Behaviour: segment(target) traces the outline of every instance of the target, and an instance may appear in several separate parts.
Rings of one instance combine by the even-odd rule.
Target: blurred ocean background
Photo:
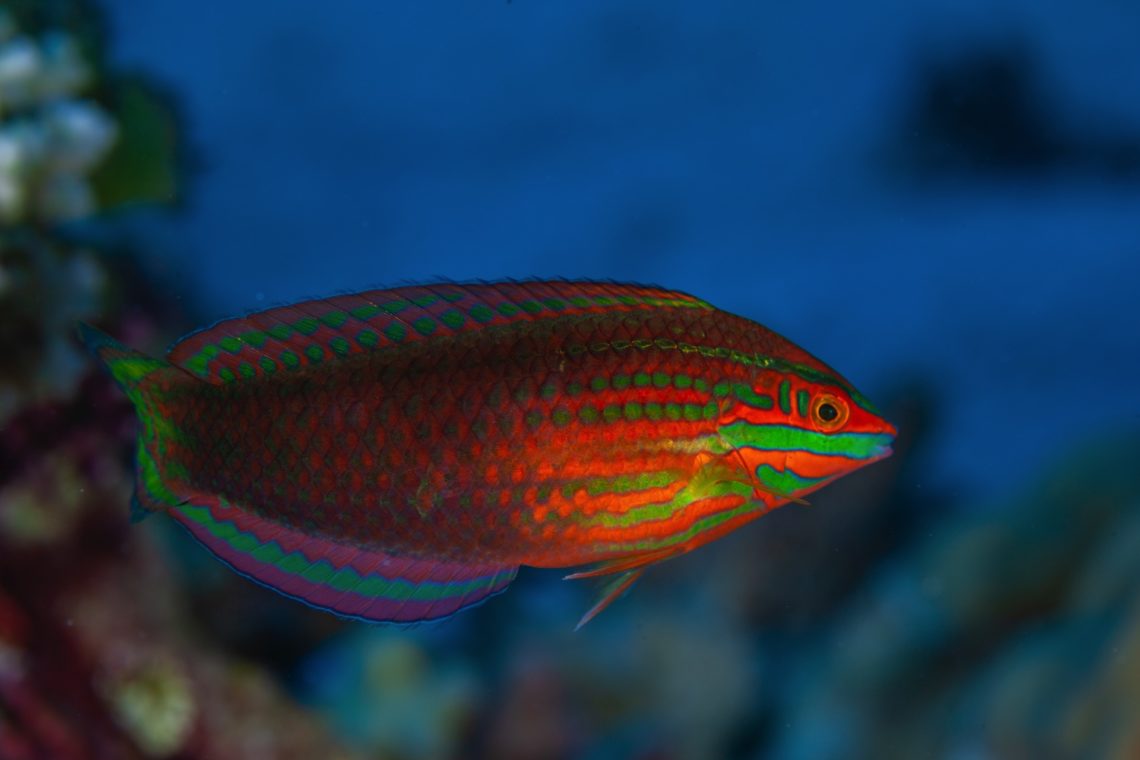
[[[449,3],[265,2],[222,5],[128,0],[0,0],[0,524],[0,758],[78,757],[675,758],[1140,758],[1140,327],[1140,5],[1047,2],[685,3],[674,0]],[[91,318],[137,347],[158,351],[181,333],[225,316],[312,296],[420,281],[538,276],[609,278],[681,288],[777,330],[840,370],[901,427],[896,457],[829,487],[808,510],[788,507],[686,558],[662,566],[578,635],[569,630],[590,599],[590,587],[527,570],[506,595],[443,624],[403,630],[344,622],[287,601],[228,572],[161,519],[127,527],[132,415],[73,344],[72,321]]]

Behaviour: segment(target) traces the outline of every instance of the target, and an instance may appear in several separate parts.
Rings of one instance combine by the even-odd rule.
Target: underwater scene
[[[287,758],[559,760],[1140,759],[1140,173],[1140,6],[1018,0],[783,4],[638,0],[197,4],[157,0],[0,0],[0,760]]]

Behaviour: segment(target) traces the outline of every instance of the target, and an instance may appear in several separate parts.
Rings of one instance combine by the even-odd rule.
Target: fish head
[[[848,473],[889,456],[897,430],[851,384],[820,363],[816,368],[789,364],[785,366],[756,368],[748,382],[732,382],[718,421],[719,438],[743,464],[757,489],[777,497],[779,501],[799,498]]]

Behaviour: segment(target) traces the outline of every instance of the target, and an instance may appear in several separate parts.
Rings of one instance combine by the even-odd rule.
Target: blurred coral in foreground
[[[92,73],[81,57],[77,42],[65,32],[53,31],[36,40],[18,33],[12,16],[0,8],[0,220],[8,224],[26,221],[66,221],[84,217],[95,211],[95,200],[86,175],[106,156],[117,134],[116,122],[98,105],[77,95],[89,81]]]
[[[653,569],[633,592],[576,635],[569,629],[592,596],[589,584],[565,584],[555,572],[525,571],[510,593],[441,625],[404,629],[351,624],[309,609],[236,576],[158,517],[129,527],[134,421],[127,403],[79,352],[71,334],[75,319],[99,321],[130,345],[152,348],[174,321],[157,310],[156,284],[140,272],[104,210],[178,199],[182,183],[176,115],[153,85],[100,68],[98,18],[88,3],[22,1],[0,8],[0,351],[0,659],[0,759],[79,758],[630,758],[1140,758],[1140,430],[1070,446],[1051,471],[1011,501],[966,508],[972,499],[920,487],[920,464],[935,404],[918,387],[902,390],[887,414],[903,431],[894,457],[818,493],[810,508],[786,507],[708,548]]]
[[[112,321],[131,338],[143,341],[154,334],[158,315],[141,308],[149,285],[123,273],[131,257],[108,224],[80,227],[68,224],[115,205],[171,200],[177,149],[164,101],[137,80],[116,78],[84,56],[85,45],[96,39],[97,17],[86,3],[16,3],[0,9],[0,352],[6,357],[0,373],[0,758],[280,758],[347,757],[317,721],[285,695],[271,676],[196,636],[164,549],[149,530],[129,530],[125,517],[132,489],[133,415],[106,380],[94,374],[72,337],[77,319]]]
[[[996,505],[934,523],[872,577],[845,608],[836,611],[833,627],[811,656],[802,659],[802,679],[790,692],[773,757],[851,757],[851,747],[865,748],[872,757],[1085,757],[1132,758],[1140,756],[1140,471],[1135,467],[1140,431],[1105,438],[1076,450],[1012,504]]]
[[[340,757],[322,727],[292,704],[265,673],[225,655],[195,637],[163,551],[148,531],[128,528],[122,511],[131,491],[124,460],[133,436],[130,415],[100,378],[84,382],[69,403],[28,407],[5,426],[0,442],[3,468],[0,472],[0,758],[171,757]]]

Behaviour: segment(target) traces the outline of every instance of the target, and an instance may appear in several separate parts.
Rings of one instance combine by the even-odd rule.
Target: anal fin
[[[346,617],[375,622],[412,623],[443,618],[478,603],[506,589],[517,573],[517,567],[484,562],[466,563],[427,557],[406,557],[310,535],[209,495],[197,495],[184,504],[170,508],[169,513],[215,556],[242,575],[311,606]]]

